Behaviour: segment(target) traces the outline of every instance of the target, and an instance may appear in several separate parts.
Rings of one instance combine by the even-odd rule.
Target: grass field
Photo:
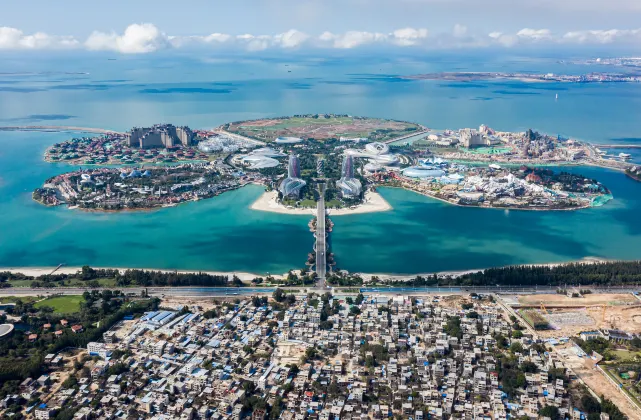
[[[40,302],[37,302],[34,306],[37,308],[46,307],[52,307],[55,313],[64,314],[68,314],[80,311],[80,305],[84,300],[83,296],[77,295],[69,295],[67,296],[60,296],[52,297]]]
[[[641,358],[641,352],[636,352],[624,350],[611,350],[610,352],[614,354],[617,358],[619,360],[624,361],[622,362],[634,361],[636,356],[637,357]]]
[[[360,118],[341,116],[335,116],[323,118],[315,118],[311,116],[268,119],[231,123],[226,126],[227,131],[265,141],[272,141],[278,137],[299,137],[305,139],[312,138],[318,140],[323,140],[331,138],[350,137],[366,137],[373,141],[381,141],[402,136],[420,129],[419,125],[413,123],[373,118]]]

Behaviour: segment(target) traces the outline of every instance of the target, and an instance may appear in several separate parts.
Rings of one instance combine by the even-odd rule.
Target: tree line
[[[448,276],[443,277],[434,275],[426,277],[418,276],[410,281],[396,281],[386,283],[390,285],[422,287],[420,286],[490,286],[499,285],[522,286],[548,286],[581,285],[603,286],[641,284],[641,261],[618,261],[616,262],[586,263],[573,263],[554,266],[513,266],[497,268],[492,268],[477,272],[464,274],[456,277]]]

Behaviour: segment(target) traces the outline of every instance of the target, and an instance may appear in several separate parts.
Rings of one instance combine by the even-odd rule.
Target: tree
[[[346,303],[350,305],[353,305],[354,303],[354,301],[352,297],[347,297],[346,299]]]
[[[523,351],[523,347],[521,343],[519,342],[515,342],[510,345],[510,351],[513,353],[522,353]]]
[[[560,413],[558,407],[552,406],[546,406],[539,411],[539,415],[542,417],[548,417],[553,420],[559,420],[560,416]]]
[[[359,315],[361,313],[360,309],[356,306],[352,306],[350,309],[350,313],[353,315]]]
[[[361,293],[359,293],[356,298],[355,303],[356,305],[360,305],[364,300],[364,295]]]
[[[283,302],[285,299],[285,293],[282,289],[278,288],[273,292],[272,298],[277,302]]]

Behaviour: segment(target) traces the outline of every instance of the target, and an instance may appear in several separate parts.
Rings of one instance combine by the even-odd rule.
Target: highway
[[[326,250],[327,247],[326,242],[326,216],[324,198],[326,185],[323,182],[318,184],[320,198],[317,203],[316,243],[315,247],[316,255],[316,272],[318,281],[317,283],[317,287],[322,288],[324,285],[326,274],[327,261]]]
[[[237,297],[265,294],[270,295],[275,291],[276,287],[217,287],[195,286],[169,287],[110,287],[100,288],[78,287],[33,288],[23,287],[16,287],[0,288],[0,296],[44,296],[60,294],[65,295],[80,295],[87,291],[108,289],[139,297],[144,290],[149,296],[158,297],[168,296],[177,297]],[[335,292],[344,295],[354,295],[360,292],[367,295],[390,295],[394,294],[420,296],[458,294],[465,295],[472,293],[510,295],[517,295],[554,294],[559,287],[553,286],[445,286],[415,287],[380,287],[337,287]],[[641,293],[641,287],[634,285],[599,287],[581,286],[580,288],[590,289],[594,293],[604,294]],[[282,287],[296,294],[305,295],[312,289],[308,286],[284,286]],[[349,292],[340,292],[340,289],[349,289],[354,290]],[[326,288],[323,282],[319,282],[319,288]]]

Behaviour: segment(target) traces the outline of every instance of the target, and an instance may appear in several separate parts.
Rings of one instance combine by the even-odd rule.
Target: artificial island
[[[612,197],[605,185],[570,171],[555,172],[540,165],[596,165],[631,171],[626,155],[611,156],[592,144],[546,135],[530,130],[526,132],[500,132],[483,125],[479,129],[435,130],[409,122],[331,114],[314,114],[227,123],[212,130],[197,130],[165,124],[133,129],[127,133],[110,133],[95,137],[75,138],[53,146],[44,153],[47,161],[81,165],[79,169],[52,177],[33,193],[34,200],[47,205],[67,205],[74,208],[110,211],[164,207],[212,197],[226,191],[252,183],[264,185],[267,192],[251,207],[257,210],[297,214],[316,213],[321,194],[330,214],[338,215],[387,210],[391,208],[375,191],[378,186],[401,187],[456,205],[498,208],[541,210],[576,209],[602,205]]]

